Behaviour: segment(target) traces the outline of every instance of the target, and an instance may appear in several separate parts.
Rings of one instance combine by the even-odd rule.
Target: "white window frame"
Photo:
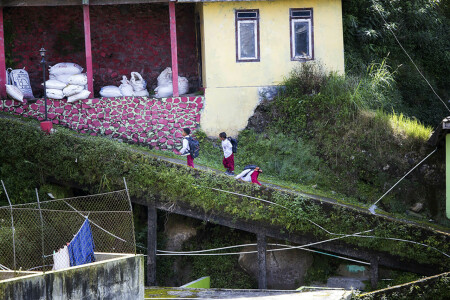
[[[259,34],[259,10],[255,9],[250,10],[236,10],[235,14],[235,18],[236,46],[236,62],[260,62]],[[240,34],[241,24],[254,24],[254,35],[255,57],[241,57],[241,36]],[[239,13],[256,13],[255,17],[238,17]]]
[[[312,8],[305,8],[301,9],[290,9],[290,32],[291,54],[291,60],[299,61],[314,60],[314,47],[313,24],[313,12]],[[308,48],[310,52],[305,55],[296,55],[295,50],[296,41],[295,28],[296,23],[308,23],[308,34],[309,38],[308,43],[309,43]],[[300,16],[302,17],[293,16],[293,12],[297,12],[299,11],[304,12],[308,12],[311,14],[308,16]]]

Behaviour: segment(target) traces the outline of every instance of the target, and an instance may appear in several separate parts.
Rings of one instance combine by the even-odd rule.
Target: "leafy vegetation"
[[[449,262],[442,259],[442,254],[430,248],[425,248],[419,245],[386,240],[385,237],[394,237],[428,244],[448,253],[450,245],[444,236],[424,228],[355,210],[321,202],[290,193],[243,183],[237,181],[224,175],[217,175],[213,172],[194,169],[160,160],[137,151],[132,147],[102,138],[76,135],[67,129],[59,128],[55,134],[45,135],[37,127],[35,122],[24,123],[14,120],[0,119],[0,145],[1,174],[10,180],[10,184],[17,189],[10,194],[12,201],[34,201],[34,197],[27,197],[27,192],[32,196],[32,191],[36,186],[36,181],[23,181],[14,176],[19,172],[5,174],[2,169],[15,170],[27,160],[34,167],[29,169],[29,178],[38,178],[38,184],[45,184],[51,177],[62,183],[75,183],[80,186],[89,187],[89,191],[94,193],[103,190],[124,188],[122,178],[126,176],[132,197],[151,202],[157,200],[170,204],[180,202],[209,211],[213,211],[245,220],[253,220],[281,226],[285,232],[307,233],[322,237],[332,237],[307,220],[312,221],[335,232],[343,234],[373,229],[370,234],[378,237],[373,239],[352,237],[345,240],[349,243],[375,250],[379,250],[423,262],[449,266]],[[255,199],[244,199],[239,196],[218,192],[205,187],[212,187],[250,195],[275,202],[288,208],[265,204]],[[100,185],[107,179],[108,185]],[[21,195],[28,198],[17,199]]]
[[[380,0],[342,0],[343,12],[345,58],[347,75],[362,75],[373,62],[380,62],[388,56],[387,62],[396,70],[393,77],[397,83],[398,94],[394,106],[396,111],[401,111],[409,117],[415,117],[423,123],[433,125],[437,124],[449,113],[435,95],[398,44],[390,30],[394,32],[400,42],[441,98],[445,100],[449,98],[450,88],[448,77],[450,70],[450,56],[448,50],[450,46],[450,30],[449,0],[420,0],[402,1]],[[383,22],[382,15],[387,23]]]

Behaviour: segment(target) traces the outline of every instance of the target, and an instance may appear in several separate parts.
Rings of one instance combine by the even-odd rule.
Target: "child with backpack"
[[[258,177],[261,172],[262,174],[262,169],[259,167],[255,165],[246,165],[248,166],[244,167],[244,171],[239,174],[234,178],[236,179],[240,179],[247,182],[251,182],[257,184],[261,186],[261,183],[258,181]]]
[[[223,162],[223,166],[228,170],[224,173],[230,176],[234,176],[234,158],[233,147],[231,142],[227,137],[226,133],[222,131],[219,135],[219,139],[220,138],[222,142],[221,143],[224,154]]]
[[[187,156],[187,165],[190,167],[194,168],[194,158],[198,156],[199,148],[199,146],[198,141],[194,140],[190,135],[191,132],[189,128],[183,128],[182,134],[183,136],[183,146],[181,150],[179,151],[180,155],[185,156]]]

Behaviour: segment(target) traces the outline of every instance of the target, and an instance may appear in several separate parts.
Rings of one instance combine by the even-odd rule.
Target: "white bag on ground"
[[[139,91],[135,91],[134,94],[134,96],[139,97],[148,97],[149,95],[149,93],[147,89],[146,89]]]
[[[54,75],[50,74],[49,78],[52,79],[60,81],[66,84],[66,86],[69,82],[69,80],[72,75],[73,74],[66,74]]]
[[[5,85],[6,87],[6,92],[8,96],[17,101],[23,102],[24,95],[23,94],[21,90],[17,87],[13,85]]]
[[[171,97],[173,94],[173,89],[172,82],[170,82],[170,84],[159,86],[155,89],[156,94],[155,95],[156,98],[160,98]]]
[[[66,83],[59,81],[55,79],[50,79],[45,82],[47,90],[48,89],[57,89],[61,90],[65,88],[67,85]]]
[[[83,73],[81,74],[76,74],[69,77],[68,83],[74,85],[78,85],[83,86],[87,84],[88,83],[87,78],[87,74]]]
[[[124,95],[122,95],[120,90],[119,87],[113,86],[104,86],[106,87],[102,87],[100,91],[100,95],[103,97],[121,97]]]
[[[122,84],[119,87],[120,91],[123,96],[127,96],[127,97],[135,95],[134,90],[132,86],[128,80],[126,76],[123,76],[123,78],[121,81]]]
[[[84,86],[76,85],[69,84],[69,85],[65,87],[62,91],[65,96],[68,97],[79,93],[84,90]]]
[[[138,72],[131,72],[130,84],[132,85],[134,91],[140,91],[145,89],[147,84],[146,83],[146,82]]]
[[[87,99],[89,97],[90,93],[90,91],[86,90],[82,90],[80,93],[73,95],[69,97],[68,96],[67,102],[70,103],[80,100]]]
[[[62,90],[56,89],[46,89],[46,93],[48,98],[55,99],[59,100],[64,98],[64,95]]]
[[[22,91],[24,98],[29,99],[34,99],[34,96],[31,87],[28,72],[23,69],[16,69],[9,72],[9,77],[10,81],[9,81],[11,85],[15,85],[17,87]]]
[[[180,95],[187,94],[189,90],[189,83],[187,78],[185,77],[178,77],[178,87],[179,93]]]
[[[79,74],[83,71],[82,67],[74,63],[66,62],[62,62],[64,63],[59,63],[49,68],[49,73],[52,75],[56,75],[54,76],[65,74],[71,74],[69,75]]]
[[[162,86],[167,85],[172,83],[172,71],[170,67],[168,67],[164,70],[163,70],[157,78],[158,86]]]

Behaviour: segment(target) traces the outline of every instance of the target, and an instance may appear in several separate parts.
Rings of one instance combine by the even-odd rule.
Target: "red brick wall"
[[[139,71],[148,83],[149,90],[156,87],[156,78],[163,69],[171,65],[168,6],[160,4],[141,4],[137,5],[90,6],[91,29],[94,81],[94,88],[96,95],[102,86],[109,85],[118,85],[122,75],[128,75],[133,71]],[[47,59],[50,65],[65,61],[74,62],[85,68],[83,13],[81,5],[68,7],[32,7],[4,8],[5,38],[12,37],[12,42],[5,45],[7,53],[11,52],[17,69],[25,67],[29,74],[35,96],[41,95],[42,72],[38,50],[43,46],[47,51]],[[195,90],[198,83],[197,59],[195,39],[195,17],[193,5],[176,5],[179,70],[179,75],[189,78],[191,89]]]

